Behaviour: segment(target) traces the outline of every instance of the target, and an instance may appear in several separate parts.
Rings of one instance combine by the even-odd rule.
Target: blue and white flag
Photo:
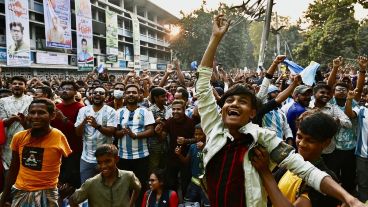
[[[289,69],[291,73],[298,74],[304,70],[305,69],[294,62],[287,59],[286,59],[282,62],[289,67],[287,68]]]
[[[104,71],[104,65],[102,64],[101,63],[97,69],[98,74],[99,73],[103,73]]]
[[[305,85],[312,86],[315,82],[315,76],[318,69],[320,65],[319,63],[312,61],[311,61],[309,65],[301,72],[300,73],[302,80]]]

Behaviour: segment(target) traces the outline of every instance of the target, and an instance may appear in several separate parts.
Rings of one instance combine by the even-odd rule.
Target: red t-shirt
[[[84,106],[80,102],[76,102],[74,103],[69,105],[65,105],[64,103],[57,104],[56,106],[68,119],[68,120],[65,124],[63,120],[56,120],[56,119],[51,122],[51,126],[52,126],[58,129],[65,135],[70,146],[73,152],[74,153],[78,153],[82,152],[83,146],[82,137],[76,135],[74,124],[76,121],[79,110]]]

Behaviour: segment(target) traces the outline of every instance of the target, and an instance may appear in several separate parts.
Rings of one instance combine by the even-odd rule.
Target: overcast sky
[[[307,10],[309,3],[313,3],[313,0],[274,0],[275,5],[273,9],[274,12],[278,12],[279,15],[284,16],[289,16],[294,23],[298,18],[303,16],[303,12]],[[185,13],[189,13],[194,10],[200,7],[202,0],[150,0],[159,6],[178,17],[180,17],[180,9]],[[207,0],[207,8],[212,9],[218,8],[220,1],[229,5],[240,5],[244,0]],[[356,6],[356,10],[355,14],[356,18],[360,20],[368,16],[368,9],[363,9],[360,5]]]

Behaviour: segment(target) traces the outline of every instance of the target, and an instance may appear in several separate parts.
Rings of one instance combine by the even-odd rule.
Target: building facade
[[[93,39],[94,67],[96,67],[102,64],[108,69],[110,74],[117,74],[123,71],[127,71],[134,67],[134,48],[138,47],[140,51],[139,60],[141,68],[146,68],[152,71],[164,71],[168,63],[171,59],[171,51],[169,43],[169,30],[165,25],[175,24],[179,19],[148,0],[91,0]],[[80,75],[86,75],[87,71],[81,72],[78,71],[77,62],[77,55],[76,20],[74,4],[74,0],[70,0],[71,14],[72,44],[72,49],[63,49],[46,47],[43,0],[29,0],[29,19],[31,56],[32,64],[28,67],[11,67],[6,65],[6,34],[5,26],[6,22],[5,11],[5,4],[4,0],[0,0],[0,64],[2,68],[2,73],[6,76],[22,75],[28,78],[35,77],[65,76]],[[106,63],[106,31],[105,16],[107,10],[112,11],[118,14],[118,51],[117,62],[113,63]],[[138,39],[139,45],[134,45],[133,40],[133,25],[139,25],[135,31],[139,31]],[[52,58],[59,61],[59,65],[52,64]]]

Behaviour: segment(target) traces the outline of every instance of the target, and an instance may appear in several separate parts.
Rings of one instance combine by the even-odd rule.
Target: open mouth
[[[239,117],[240,116],[240,112],[236,110],[229,110],[228,112],[228,116],[234,116]]]

